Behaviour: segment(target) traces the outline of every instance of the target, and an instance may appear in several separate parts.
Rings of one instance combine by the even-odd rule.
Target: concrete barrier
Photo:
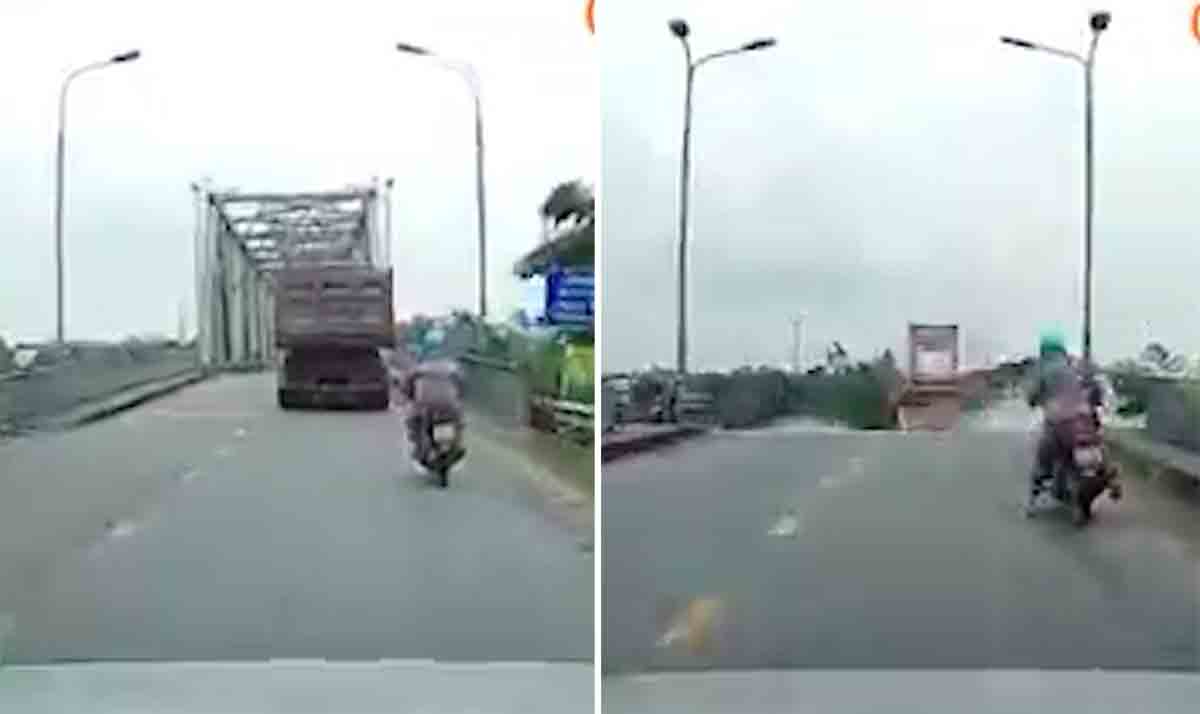
[[[1194,453],[1200,453],[1200,383],[1194,381],[1153,378],[1149,380],[1147,414],[1147,431],[1154,440],[1181,448]]]
[[[620,410],[621,396],[615,388],[609,384],[606,383],[602,385],[601,394],[601,405],[602,433],[606,433],[616,428],[620,422]]]
[[[200,368],[195,368],[179,374],[125,389],[112,396],[95,401],[90,401],[63,414],[43,420],[42,424],[45,428],[63,430],[77,427],[112,416],[150,401],[172,393],[206,378],[210,374]]]
[[[1142,430],[1132,429],[1115,429],[1105,431],[1105,439],[1119,462],[1147,476],[1167,474],[1175,474],[1189,481],[1195,485],[1200,484],[1200,455],[1185,449],[1158,441]]]
[[[530,390],[526,379],[513,364],[474,355],[465,355],[459,360],[465,380],[464,398],[469,405],[506,427],[517,428],[528,427],[530,423]]]
[[[708,433],[708,429],[696,426],[668,425],[630,425],[604,434],[601,444],[601,462],[606,463],[638,453],[658,449],[681,441]]]
[[[30,428],[87,403],[105,399],[130,388],[186,373],[198,368],[197,355],[194,350],[156,346],[88,345],[72,348],[69,355],[59,355],[49,364],[10,374],[0,381],[0,424],[11,430]]]

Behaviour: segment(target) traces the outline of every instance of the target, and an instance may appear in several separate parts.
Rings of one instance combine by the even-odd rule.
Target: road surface
[[[469,431],[469,455],[445,492],[435,488],[402,458],[401,415],[390,412],[282,412],[276,406],[271,374],[224,376],[76,431],[36,436],[0,444],[0,651],[8,664],[97,659],[204,660],[262,660],[270,658],[431,659],[454,661],[590,661],[592,652],[592,560],[576,532],[548,513],[523,472],[530,467],[523,454]]]
[[[1098,502],[1096,522],[1083,531],[1074,530],[1065,512],[1046,512],[1027,522],[1018,509],[1030,460],[1027,410],[1003,410],[967,419],[956,433],[822,433],[793,429],[755,438],[721,434],[605,466],[603,477],[603,643],[606,674],[674,669],[879,668],[1128,668],[1197,669],[1200,664],[1200,499],[1190,486],[1129,480],[1123,503]]]

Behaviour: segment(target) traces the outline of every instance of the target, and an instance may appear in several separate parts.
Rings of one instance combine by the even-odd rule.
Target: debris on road
[[[137,524],[130,520],[113,521],[109,520],[105,525],[109,535],[115,538],[123,538],[132,535],[137,529]]]
[[[799,514],[793,510],[784,513],[781,517],[777,519],[768,532],[768,535],[776,537],[794,537],[799,533],[801,524]]]
[[[689,600],[682,608],[672,614],[663,633],[657,641],[656,646],[660,648],[670,648],[682,642],[691,654],[705,654],[711,652],[714,632],[724,610],[723,602],[717,597],[701,597]]]

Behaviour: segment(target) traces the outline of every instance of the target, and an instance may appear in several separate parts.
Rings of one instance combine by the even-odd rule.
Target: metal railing
[[[607,401],[604,406],[605,432],[617,429],[623,424],[650,423],[676,423],[711,427],[718,422],[718,412],[714,395],[704,392],[681,390],[672,406],[669,393],[663,393],[651,400],[634,403],[627,390],[618,390],[606,385],[602,395]]]
[[[708,393],[683,390],[679,394],[676,405],[676,420],[682,424],[706,425],[711,426],[716,424],[718,420],[715,397]]]
[[[594,433],[594,405],[562,400],[553,401],[556,431],[559,435],[565,438],[582,443],[592,443]]]
[[[196,350],[184,348],[150,348],[132,351],[122,345],[105,345],[81,350],[49,364],[28,364],[0,375],[0,431],[39,424],[87,403],[109,398],[123,391],[198,370]]]
[[[569,441],[588,444],[592,443],[595,414],[594,405],[544,396],[534,396],[530,398],[531,406],[531,426],[544,431],[550,431]]]

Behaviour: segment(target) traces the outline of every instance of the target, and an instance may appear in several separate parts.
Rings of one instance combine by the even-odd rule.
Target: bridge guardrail
[[[463,366],[467,385],[465,396],[467,402],[488,415],[511,427],[532,428],[555,434],[573,442],[589,444],[594,440],[595,407],[591,404],[531,393],[527,381],[514,362],[474,354],[458,356],[459,363]],[[403,374],[403,370],[394,364],[391,369],[393,380]]]
[[[594,413],[594,405],[562,400],[558,400],[553,403],[555,416],[556,429],[559,435],[569,439],[583,443],[591,443],[593,439]]]
[[[715,396],[710,393],[683,389],[678,393],[673,407],[675,414],[670,413],[671,408],[669,393],[660,394],[649,400],[635,403],[627,390],[619,390],[607,384],[602,389],[602,409],[605,431],[611,431],[623,424],[654,423],[669,423],[673,418],[684,424],[703,426],[713,426],[719,421]]]
[[[679,423],[695,425],[716,426],[718,419],[715,395],[704,392],[681,390],[676,402],[676,418]]]
[[[33,365],[5,373],[0,379],[0,424],[3,429],[21,429],[34,426],[86,403],[107,398],[119,392],[158,380],[170,378],[199,368],[196,351],[188,348],[146,349],[134,355],[119,354],[123,348],[115,346],[91,349],[103,359],[72,359],[49,365]],[[107,359],[105,349],[122,359]]]
[[[554,432],[565,439],[581,443],[592,443],[595,414],[595,405],[541,396],[536,396],[531,399],[536,410],[552,415]]]

